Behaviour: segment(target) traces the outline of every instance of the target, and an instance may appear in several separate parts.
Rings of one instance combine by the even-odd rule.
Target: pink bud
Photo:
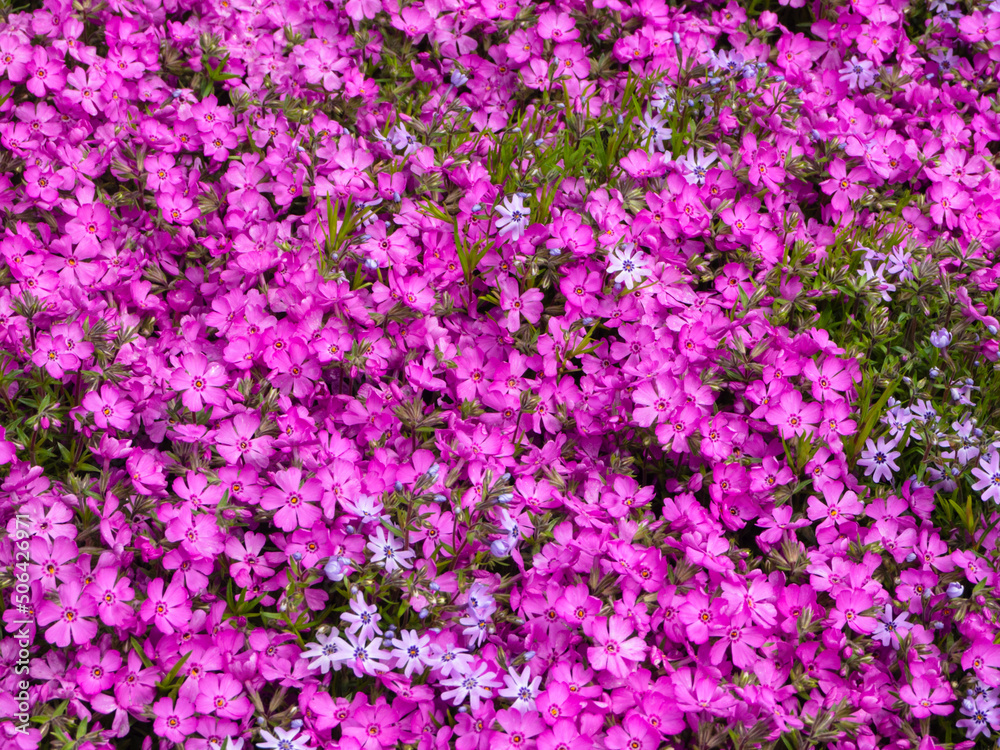
[[[845,659],[851,659],[853,655],[853,648],[850,646],[846,646],[843,650],[843,655]]]

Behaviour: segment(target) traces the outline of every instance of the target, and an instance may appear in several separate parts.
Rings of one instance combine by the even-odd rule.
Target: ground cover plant
[[[1000,729],[998,310],[1000,3],[878,0],[666,4],[663,0],[252,2],[251,0],[0,3],[0,524],[0,608],[0,743],[5,748],[248,750],[790,748],[988,748]]]

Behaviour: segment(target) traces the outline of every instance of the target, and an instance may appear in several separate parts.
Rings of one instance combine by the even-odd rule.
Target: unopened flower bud
[[[940,630],[944,628],[944,623],[939,621],[935,621],[933,624],[933,628],[937,630]]]
[[[435,494],[432,498],[434,502],[438,504],[442,504],[447,501],[447,497],[441,494]]]
[[[536,655],[536,651],[526,651],[522,656],[524,662],[531,661]]]
[[[677,31],[673,31],[675,32],[672,32],[672,39],[674,44],[676,45],[680,45],[680,41],[681,41],[679,33]]]
[[[988,324],[987,329],[992,335],[996,335],[998,332],[997,326],[989,325]]]
[[[496,557],[501,558],[506,557],[509,553],[509,546],[505,540],[494,540],[490,545],[490,552]]]
[[[350,524],[346,526],[346,530],[348,534],[352,534],[356,533],[356,529],[354,525]]]
[[[396,481],[394,485],[394,488],[396,492],[402,492],[403,490],[403,485],[400,481]]]
[[[946,594],[949,599],[954,599],[962,596],[964,592],[964,586],[959,582],[956,581],[949,583],[946,589]]]
[[[930,341],[932,345],[939,349],[944,349],[952,342],[952,334],[946,329],[943,328],[931,333],[930,337]]]
[[[935,367],[930,369],[929,374],[930,379],[937,379],[940,375],[940,370]]]
[[[421,620],[426,619],[429,615],[429,610],[426,608],[422,608],[419,613],[419,617]]]
[[[303,725],[303,721],[300,719],[294,719],[290,721],[289,727],[293,729],[300,729]]]
[[[364,268],[369,271],[373,271],[377,269],[378,265],[377,261],[371,258],[366,258],[363,263]]]
[[[472,210],[476,212],[482,211],[483,207],[480,203],[477,203],[472,206]]]
[[[335,558],[331,558],[324,567],[324,573],[330,581],[337,582],[341,581],[345,576],[343,566],[339,559]]]
[[[917,559],[915,553],[910,553],[905,558],[906,562],[913,562]]]
[[[460,87],[466,83],[469,79],[468,76],[463,73],[460,70],[456,69],[452,71],[450,78],[450,82],[456,87]]]
[[[497,503],[502,506],[508,505],[513,499],[513,495],[509,493],[501,494],[497,499]]]
[[[440,586],[439,584],[435,582],[431,582],[429,585],[430,590],[434,591],[436,592],[440,590]]]

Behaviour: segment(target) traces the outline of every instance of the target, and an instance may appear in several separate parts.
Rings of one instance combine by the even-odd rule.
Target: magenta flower
[[[113,627],[125,626],[134,620],[134,611],[128,603],[134,599],[134,591],[130,586],[128,577],[118,578],[119,571],[114,566],[102,566],[95,571],[93,582],[87,586],[86,591],[93,599],[96,605],[97,613],[104,624]]]
[[[649,722],[637,714],[629,714],[625,719],[623,723],[609,728],[604,745],[610,750],[655,750],[662,745],[660,735]]]
[[[947,704],[955,697],[946,682],[936,684],[929,679],[915,676],[909,685],[904,685],[900,690],[899,697],[910,706],[913,717],[921,719],[936,715],[947,715],[953,712],[953,707]]]
[[[819,184],[824,193],[831,196],[831,203],[834,209],[841,213],[850,211],[852,202],[862,197],[866,191],[865,183],[870,179],[870,173],[865,167],[855,167],[848,174],[845,162],[840,159],[834,159],[828,168],[831,178]]]
[[[543,308],[542,300],[543,296],[541,291],[533,288],[527,290],[523,293],[519,293],[519,283],[516,279],[508,277],[499,282],[500,290],[500,306],[507,314],[507,328],[512,334],[520,328],[522,315],[529,323],[536,324],[540,321]]]
[[[732,663],[740,669],[751,669],[758,659],[755,649],[761,646],[767,640],[766,631],[757,627],[731,621],[722,632],[722,637],[711,646],[710,653],[710,660],[713,665],[719,665],[725,657],[727,650],[731,653]]]
[[[598,618],[594,625],[593,639],[597,645],[587,649],[588,660],[594,668],[607,670],[617,677],[625,678],[633,668],[629,662],[641,662],[644,658],[648,647],[641,638],[633,637],[634,629],[627,619],[613,614],[610,618]]]
[[[165,590],[163,579],[157,578],[150,583],[147,593],[147,598],[141,606],[139,614],[143,622],[152,622],[164,635],[170,635],[187,623],[192,615],[186,590],[177,581],[173,582]]]
[[[190,198],[178,194],[161,192],[157,196],[157,204],[161,210],[164,221],[172,224],[189,225],[200,216],[200,211]]]
[[[277,472],[274,476],[275,486],[264,491],[259,505],[266,510],[276,510],[274,522],[282,530],[288,532],[298,528],[308,529],[321,518],[322,514],[318,506],[323,494],[322,483],[316,478],[303,478],[301,469],[293,467]]]
[[[266,436],[255,437],[256,430],[260,425],[260,417],[255,414],[243,412],[236,415],[232,420],[228,420],[221,425],[217,434],[215,446],[222,458],[232,465],[242,461],[261,470],[266,468],[270,457],[274,451],[272,447],[273,438]]]
[[[961,665],[963,669],[972,669],[978,678],[991,687],[1000,688],[1000,645],[993,644],[991,640],[982,637],[978,637],[973,640],[973,644],[962,652]]]
[[[214,515],[200,513],[195,515],[189,507],[181,507],[174,518],[168,524],[165,531],[165,536],[168,541],[181,543],[181,547],[194,559],[215,558],[225,549],[225,540]]]
[[[813,360],[808,360],[803,369],[803,373],[810,381],[814,398],[821,401],[836,400],[841,400],[843,396],[852,386],[854,381],[842,360],[836,357],[827,356],[823,359],[821,365],[817,365]]]
[[[845,624],[857,633],[870,634],[875,630],[878,624],[876,618],[864,613],[873,606],[873,599],[865,590],[842,590],[836,597],[836,607],[830,612],[831,626],[838,629],[842,628]]]
[[[179,697],[175,701],[165,696],[152,705],[152,712],[155,717],[153,728],[157,735],[169,741],[180,744],[184,742],[188,735],[192,734],[195,730],[197,723],[194,704],[189,700]]]
[[[225,370],[219,363],[211,362],[201,353],[190,353],[181,356],[181,368],[173,372],[170,379],[170,386],[176,391],[181,392],[183,405],[193,412],[200,412],[206,404],[220,406],[225,403],[226,396],[223,388],[228,382]]]
[[[357,708],[341,726],[343,737],[355,740],[363,750],[378,750],[395,746],[401,734],[398,711],[381,699],[376,704]]]
[[[55,54],[50,57],[45,46],[34,46],[30,61],[26,64],[28,76],[26,85],[29,92],[38,97],[45,97],[48,91],[59,91],[63,88],[66,78],[65,67]]]
[[[74,244],[86,249],[97,246],[110,235],[111,227],[111,216],[108,207],[102,203],[89,203],[80,206],[75,216],[66,226],[66,232]]]
[[[88,647],[81,650],[78,657],[80,666],[76,676],[77,681],[85,695],[94,696],[112,687],[118,678],[117,672],[122,664],[122,658],[120,652],[113,650],[102,652],[100,648]]]
[[[76,371],[80,365],[80,359],[67,346],[65,338],[61,336],[53,336],[47,333],[40,333],[36,339],[36,348],[32,355],[32,360],[34,364],[45,369],[48,374],[57,379],[61,379],[66,371]]]
[[[199,679],[197,688],[198,692],[195,701],[195,708],[199,713],[212,714],[225,718],[240,720],[245,718],[252,713],[253,709],[249,699],[244,695],[241,683],[229,674],[207,674]]]
[[[133,415],[130,402],[120,394],[115,386],[107,383],[101,386],[100,392],[92,391],[86,394],[81,402],[82,406],[94,414],[95,424],[101,428],[113,427],[120,430],[127,430]]]
[[[816,402],[804,403],[801,393],[795,390],[788,390],[781,394],[777,404],[771,403],[765,417],[768,423],[776,427],[783,439],[788,440],[801,435],[807,436],[811,435],[822,416],[822,407]]]
[[[807,514],[810,520],[820,520],[819,528],[841,524],[852,519],[857,515],[863,512],[864,506],[853,491],[845,491],[844,485],[838,481],[829,481],[822,484],[823,501],[813,495],[808,499]]]
[[[94,639],[98,631],[98,624],[92,618],[98,612],[91,596],[84,596],[81,584],[77,581],[68,581],[60,586],[58,590],[59,604],[45,599],[39,607],[35,619],[40,626],[51,625],[46,631],[45,636],[46,641],[60,648],[66,648],[72,643],[78,645],[88,643]]]
[[[954,229],[958,222],[958,214],[965,210],[970,204],[970,199],[968,194],[959,184],[948,180],[941,182],[936,182],[927,190],[930,217],[939,224],[944,224],[950,229]]]
[[[274,564],[273,556],[281,553],[261,553],[267,538],[262,534],[248,532],[244,535],[242,543],[235,538],[231,536],[226,540],[225,551],[226,555],[233,561],[229,568],[229,573],[238,587],[245,588],[251,584],[253,574],[266,579],[273,575],[275,570],[270,566]]]

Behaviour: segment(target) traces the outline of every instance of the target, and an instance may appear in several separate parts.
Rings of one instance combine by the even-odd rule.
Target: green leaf
[[[866,412],[867,417],[860,432],[856,435],[851,447],[850,456],[850,463],[854,465],[857,454],[860,449],[865,443],[870,435],[875,424],[878,420],[882,413],[883,408],[903,379],[897,377],[884,392],[874,406],[867,409]]]
[[[135,637],[130,637],[129,641],[132,648],[140,658],[145,668],[150,668],[152,665],[146,656],[140,644]]]
[[[180,670],[193,653],[193,651],[188,651],[176,662],[168,674],[166,678],[158,683],[158,687],[161,689],[168,689],[168,687],[176,678]]]

